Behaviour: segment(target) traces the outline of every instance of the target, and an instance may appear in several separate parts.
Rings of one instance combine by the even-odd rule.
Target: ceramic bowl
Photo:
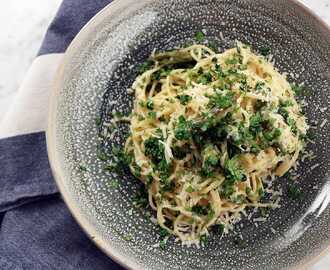
[[[283,0],[241,0],[237,1],[225,0],[116,0],[95,16],[81,31],[71,44],[59,69],[52,94],[47,141],[50,160],[55,179],[66,203],[81,226],[103,251],[128,269],[150,269],[154,270],[171,269],[275,269],[300,268],[310,263],[329,247],[330,240],[329,173],[329,121],[330,55],[330,29],[298,2]],[[154,49],[163,50],[174,48],[193,41],[196,31],[204,31],[207,40],[216,43],[220,50],[232,47],[236,39],[250,44],[257,50],[266,45],[270,47],[277,68],[282,72],[287,72],[289,82],[304,83],[309,92],[305,97],[305,111],[316,137],[313,143],[308,143],[308,151],[314,151],[315,159],[301,161],[298,168],[299,177],[298,184],[304,195],[300,199],[294,200],[287,196],[288,180],[284,178],[276,180],[276,184],[283,190],[281,208],[271,211],[266,222],[255,222],[253,218],[244,220],[236,226],[236,232],[223,236],[213,233],[208,244],[202,248],[185,247],[171,239],[164,250],[156,246],[159,241],[159,230],[148,216],[148,211],[133,207],[133,198],[141,184],[127,170],[119,174],[104,172],[105,163],[97,158],[100,128],[94,121],[100,117],[103,122],[113,110],[128,114],[132,106],[132,96],[126,93],[137,75],[137,66],[146,59]],[[125,128],[121,126],[111,143],[123,143]],[[237,241],[238,235],[242,235],[244,241]]]

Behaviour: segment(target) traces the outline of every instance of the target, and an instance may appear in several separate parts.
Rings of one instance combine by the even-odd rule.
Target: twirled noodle
[[[133,173],[144,182],[148,190],[150,206],[157,212],[157,220],[160,226],[187,244],[198,244],[202,236],[208,234],[211,226],[218,225],[223,226],[225,234],[239,220],[246,207],[264,207],[275,206],[274,201],[262,202],[264,187],[263,179],[270,176],[282,176],[294,165],[304,144],[302,137],[306,134],[308,127],[289,83],[264,57],[254,54],[248,46],[238,43],[237,47],[218,54],[206,46],[196,45],[182,49],[151,55],[148,69],[136,78],[132,88],[135,92],[134,108],[130,124],[130,134],[125,146],[125,152],[133,157],[130,167]]]

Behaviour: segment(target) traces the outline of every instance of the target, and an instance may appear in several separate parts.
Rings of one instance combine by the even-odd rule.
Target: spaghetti
[[[130,123],[130,135],[125,144],[125,152],[132,157],[129,168],[147,187],[150,205],[157,213],[157,222],[163,228],[186,244],[199,244],[201,238],[209,233],[211,226],[218,225],[227,233],[240,218],[247,208],[252,207],[262,208],[278,206],[278,201],[272,200],[263,203],[262,198],[265,192],[265,180],[270,177],[283,176],[295,163],[304,145],[304,137],[308,128],[300,107],[295,98],[294,92],[284,76],[279,73],[265,57],[254,54],[249,46],[238,43],[236,47],[219,54],[204,45],[195,45],[185,48],[162,53],[153,53],[144,67],[143,73],[137,78],[132,87],[135,93],[134,107]]]

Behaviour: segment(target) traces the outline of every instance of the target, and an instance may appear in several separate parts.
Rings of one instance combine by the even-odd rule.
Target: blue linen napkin
[[[0,139],[0,269],[63,269],[67,270],[74,269],[123,269],[100,251],[87,237],[74,220],[60,196],[51,174],[47,156],[44,131]],[[57,53],[64,53],[71,41],[83,26],[100,10],[112,1],[110,0],[64,0],[54,20],[49,28],[39,52],[39,56]]]

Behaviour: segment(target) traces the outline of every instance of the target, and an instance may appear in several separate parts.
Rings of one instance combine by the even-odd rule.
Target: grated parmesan
[[[253,221],[256,222],[265,222],[267,219],[264,217],[260,217],[258,218],[254,218]]]
[[[320,164],[318,163],[316,164],[311,167],[311,170],[313,170],[320,166]]]
[[[324,119],[320,125],[320,128],[323,128],[326,124],[328,120],[326,119]]]

